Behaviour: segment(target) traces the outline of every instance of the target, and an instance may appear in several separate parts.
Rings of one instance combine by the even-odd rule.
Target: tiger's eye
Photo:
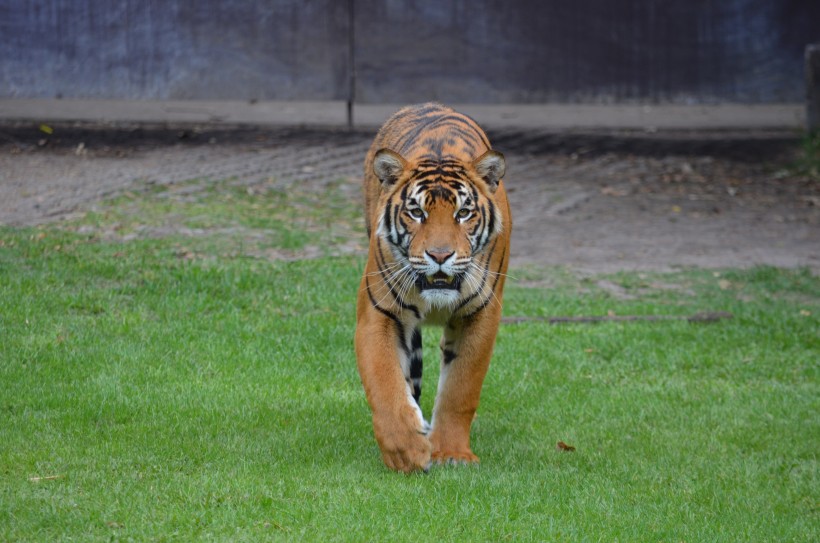
[[[465,219],[471,215],[471,211],[470,210],[466,208],[461,208],[457,213],[457,218],[461,219]]]
[[[419,208],[416,208],[408,210],[409,213],[413,218],[420,219],[424,217],[424,212]]]

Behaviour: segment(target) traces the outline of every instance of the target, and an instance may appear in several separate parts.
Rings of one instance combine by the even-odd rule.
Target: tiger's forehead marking
[[[443,179],[461,180],[467,177],[464,165],[461,161],[451,158],[422,158],[416,165],[412,172],[411,180]]]
[[[410,194],[422,205],[431,206],[440,201],[453,205],[462,205],[471,198],[471,192],[463,164],[457,160],[444,158],[442,159],[426,158],[419,161],[412,173],[411,178],[412,189]]]

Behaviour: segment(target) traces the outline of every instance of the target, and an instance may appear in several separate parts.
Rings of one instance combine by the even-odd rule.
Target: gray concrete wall
[[[451,103],[687,104],[804,102],[804,49],[807,43],[820,41],[820,2],[814,0],[383,0],[0,0],[0,98],[157,100],[338,101],[366,104],[402,103],[436,99]]]
[[[0,97],[41,98],[109,98],[143,100],[212,99],[273,100],[347,100],[349,82],[348,50],[349,22],[347,1],[331,0],[0,0]]]
[[[454,0],[450,2],[356,0],[356,101],[373,103],[413,101],[418,96],[458,102],[588,103],[663,102],[680,104],[801,102],[803,98],[803,52],[806,44],[820,38],[820,0]]]

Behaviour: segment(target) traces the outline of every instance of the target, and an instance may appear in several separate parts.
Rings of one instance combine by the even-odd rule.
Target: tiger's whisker
[[[479,267],[479,266],[471,262],[471,268],[476,271],[480,273],[487,273],[493,276],[493,272],[488,269]],[[490,289],[490,294],[497,304],[498,304],[500,308],[502,304],[496,295],[492,286],[487,285]],[[505,274],[495,273],[496,276],[501,275]],[[483,293],[484,288],[481,288],[479,284],[479,287]],[[474,277],[473,279],[477,281]]]

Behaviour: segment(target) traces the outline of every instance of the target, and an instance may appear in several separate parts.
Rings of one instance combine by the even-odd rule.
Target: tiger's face
[[[489,151],[474,161],[467,163],[454,159],[422,160],[410,166],[400,155],[384,149],[375,156],[374,169],[382,182],[383,197],[387,199],[376,233],[388,242],[397,270],[402,270],[401,285],[407,292],[414,286],[424,300],[436,307],[452,306],[476,289],[488,263],[481,255],[502,228],[500,211],[494,202],[493,196],[504,173],[504,159],[500,153]]]

